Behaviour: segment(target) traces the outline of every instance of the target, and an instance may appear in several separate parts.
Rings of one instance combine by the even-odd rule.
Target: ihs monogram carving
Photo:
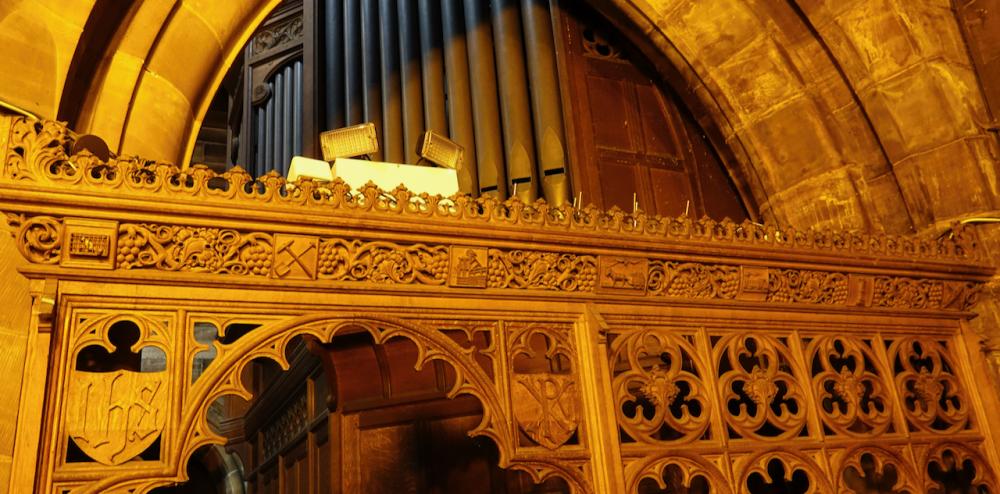
[[[169,375],[165,372],[154,372],[146,373],[120,370],[109,374],[102,373],[74,372],[70,380],[67,400],[69,407],[66,419],[66,431],[80,449],[92,459],[105,465],[119,465],[142,453],[158,438],[165,425],[168,413],[166,388]]]

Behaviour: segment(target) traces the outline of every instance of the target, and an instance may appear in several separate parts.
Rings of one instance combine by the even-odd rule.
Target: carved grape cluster
[[[580,271],[576,278],[577,282],[577,290],[582,291],[593,291],[594,289],[597,278],[597,271],[595,266],[588,266],[580,270]]]
[[[335,245],[332,243],[321,243],[319,250],[318,267],[319,273],[328,275],[332,273],[338,261],[337,258]]]
[[[418,259],[424,270],[431,274],[434,278],[442,281],[446,279],[449,268],[449,256],[447,251],[442,250],[429,253],[420,253]]]
[[[141,236],[135,235],[123,235],[118,239],[117,254],[116,259],[119,266],[127,268],[138,264],[137,260],[141,250],[146,246],[147,240]]]
[[[250,272],[255,275],[267,275],[270,271],[272,263],[272,258],[270,250],[266,246],[259,244],[252,244],[244,249],[242,256]]]

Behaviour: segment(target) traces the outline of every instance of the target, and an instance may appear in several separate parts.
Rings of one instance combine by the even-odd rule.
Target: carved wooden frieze
[[[876,307],[911,310],[967,310],[976,302],[980,285],[973,282],[899,276],[874,276],[835,271],[781,268],[553,251],[472,247],[438,244],[402,243],[204,227],[142,223],[121,223],[98,220],[7,214],[8,224],[14,231],[20,252],[32,263],[81,268],[128,270],[142,269],[308,281],[552,291],[564,293],[605,294],[685,300],[711,299],[757,303]]]

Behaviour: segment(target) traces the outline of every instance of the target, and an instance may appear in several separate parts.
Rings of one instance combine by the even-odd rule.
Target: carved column
[[[56,317],[56,280],[32,280],[30,290],[32,300],[30,324],[28,330],[23,379],[21,388],[15,436],[15,443],[9,487],[9,492],[34,492],[37,463],[40,457],[39,444],[42,433],[43,413],[53,321]]]

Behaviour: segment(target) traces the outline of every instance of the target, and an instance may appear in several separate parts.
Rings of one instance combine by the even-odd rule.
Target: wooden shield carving
[[[167,372],[148,372],[144,373],[120,370],[106,373],[74,372],[69,383],[68,411],[66,428],[69,435],[85,454],[96,461],[108,465],[119,465],[137,456],[152,444],[163,430],[167,413]]]
[[[532,440],[549,449],[556,449],[566,442],[577,429],[579,420],[578,405],[579,401],[575,382],[571,376],[545,373],[525,374],[516,376],[512,392],[514,403],[514,415],[519,426]]]

